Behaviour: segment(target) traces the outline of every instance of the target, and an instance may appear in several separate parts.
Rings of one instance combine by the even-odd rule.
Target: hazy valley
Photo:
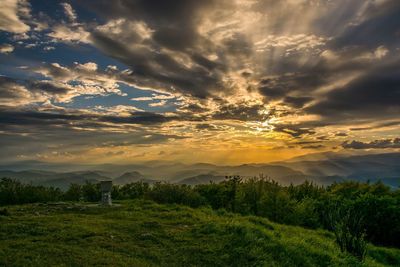
[[[287,161],[264,164],[247,164],[235,166],[221,166],[203,163],[195,164],[184,164],[159,161],[149,162],[142,164],[120,165],[111,164],[97,165],[73,165],[65,166],[61,164],[52,164],[40,162],[25,162],[20,165],[14,165],[0,166],[0,177],[9,177],[25,183],[58,187],[65,190],[71,183],[82,184],[86,182],[96,182],[109,179],[113,180],[115,184],[121,185],[139,181],[150,183],[161,181],[192,185],[223,181],[225,177],[237,175],[245,178],[256,177],[263,175],[284,185],[293,184],[300,184],[307,180],[322,185],[328,185],[332,183],[350,180],[364,182],[373,182],[380,181],[394,188],[400,186],[400,153],[386,153],[369,155],[347,156],[330,154],[328,158],[319,160],[303,158],[297,158]],[[76,170],[66,172],[68,168]]]

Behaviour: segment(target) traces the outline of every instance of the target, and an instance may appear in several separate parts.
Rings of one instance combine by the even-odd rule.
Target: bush
[[[265,217],[276,222],[281,223],[292,224],[296,221],[293,216],[295,204],[294,200],[291,200],[287,192],[279,188],[276,188],[269,191],[268,193],[264,194],[261,200],[261,209],[260,214]]]
[[[112,197],[115,198],[113,197],[120,199],[131,199],[142,198],[149,192],[150,188],[149,184],[140,181],[138,182],[131,183],[121,186],[123,187],[113,186]]]
[[[193,190],[190,186],[165,183],[158,182],[154,184],[151,190],[146,193],[146,198],[150,199],[159,203],[182,204],[187,205],[193,207],[198,207],[205,204],[205,199],[197,192]]]
[[[90,202],[98,202],[101,198],[100,184],[95,184],[88,182],[87,182],[81,187],[82,189],[82,195],[84,200]]]
[[[366,254],[366,248],[367,244],[365,240],[364,218],[362,214],[353,206],[342,204],[341,206],[337,205],[331,210],[331,214],[330,218],[331,222],[331,226],[335,235],[336,241],[340,248],[342,252],[347,252],[351,254],[357,258],[362,261]]]
[[[292,219],[291,220],[293,224],[298,225],[305,227],[314,229],[320,227],[321,225],[320,221],[319,220],[319,216],[317,206],[318,208],[318,200],[317,200],[310,198],[305,198],[300,201],[295,204],[294,203]]]
[[[71,184],[67,191],[64,194],[63,199],[67,201],[78,201],[82,200],[83,197],[82,186],[77,184]]]
[[[218,210],[219,209],[226,209],[226,210],[230,209],[229,198],[227,191],[227,187],[226,184],[220,183],[221,184],[211,183],[210,184],[198,185],[194,188],[195,192],[197,192],[203,198],[204,198],[208,205],[209,205],[214,209]]]
[[[62,195],[62,191],[57,188],[40,186],[36,186],[29,184],[22,184],[21,182],[7,178],[2,178],[0,181],[0,205],[7,205],[18,204],[31,203],[42,202],[57,201],[61,199]]]

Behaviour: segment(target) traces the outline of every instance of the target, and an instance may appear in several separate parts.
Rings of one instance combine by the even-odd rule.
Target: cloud
[[[165,106],[167,102],[167,100],[160,100],[162,101],[151,103],[148,105],[151,107],[158,107]]]
[[[96,63],[92,62],[88,62],[83,64],[79,64],[78,62],[74,62],[75,66],[75,68],[86,71],[96,71],[98,67],[98,65]]]
[[[295,108],[301,108],[307,103],[312,101],[314,99],[311,97],[296,97],[288,96],[284,98],[284,103],[285,103]]]
[[[30,30],[30,26],[25,23],[21,18],[29,17],[30,8],[28,2],[24,0],[3,0],[1,5],[0,14],[0,30],[1,30],[17,34],[22,34]]]
[[[374,54],[376,58],[381,59],[388,55],[389,51],[386,47],[382,45],[383,46],[379,46],[375,51]]]
[[[267,110],[265,106],[261,104],[240,103],[242,104],[236,105],[230,104],[220,107],[218,111],[216,111],[212,116],[213,119],[218,120],[228,120],[251,121],[265,121],[269,117],[265,110]]]
[[[152,96],[140,97],[131,98],[130,100],[135,101],[148,101],[159,100],[163,100],[156,103],[164,103],[161,105],[163,105],[168,102],[166,101],[168,100],[176,98],[176,96],[172,95],[165,95],[157,94],[153,93]]]
[[[61,3],[60,5],[63,7],[64,11],[65,14],[70,21],[71,22],[75,22],[77,18],[77,15],[75,11],[69,3]]]
[[[53,124],[40,124],[40,119],[37,125],[33,124],[21,125],[0,124],[1,129],[0,136],[2,147],[0,153],[0,157],[4,163],[16,159],[59,160],[65,161],[76,160],[86,163],[89,159],[95,162],[102,159],[104,154],[109,152],[124,151],[124,156],[130,157],[132,154],[132,148],[136,152],[142,147],[156,146],[167,143],[172,139],[180,139],[183,137],[170,134],[164,134],[141,128],[132,129],[128,132],[124,131],[100,130],[96,130],[96,135],[92,130],[81,128],[73,121],[68,124],[60,124],[59,120],[49,116],[48,120],[53,120]],[[110,158],[105,157],[108,163]],[[4,117],[0,116],[0,121]]]
[[[351,131],[358,131],[373,130],[385,128],[390,127],[396,127],[400,125],[400,121],[398,120],[393,120],[395,121],[388,120],[390,121],[374,123],[371,125],[362,126],[358,127],[350,128]]]
[[[351,120],[355,117],[360,118],[375,118],[379,117],[384,118],[396,118],[400,108],[400,71],[399,73],[400,61],[396,61],[393,63],[387,64],[376,67],[343,86],[330,91],[326,94],[316,103],[307,108],[306,111],[320,115],[327,119],[331,118],[335,120]]]
[[[311,128],[307,128],[302,125],[290,124],[278,124],[274,125],[274,131],[284,133],[291,136],[296,139],[302,137],[306,135],[311,135],[315,134],[315,130],[314,130]]]
[[[84,27],[80,26],[75,26],[59,24],[52,27],[51,32],[47,35],[50,37],[54,39],[55,41],[71,43],[90,43],[90,42],[89,38],[90,34]]]
[[[287,147],[298,141],[323,141],[323,143],[304,143],[302,148],[315,149],[338,146],[347,134],[354,139],[371,140],[380,137],[386,139],[398,130],[400,59],[398,46],[400,5],[396,0],[375,1],[371,0],[337,1],[293,0],[236,1],[222,0],[173,0],[63,1],[57,4],[61,18],[37,6],[32,7],[25,1],[7,1],[0,13],[0,29],[14,34],[6,34],[4,42],[17,49],[12,55],[3,57],[18,59],[20,52],[30,48],[43,61],[51,58],[51,62],[31,62],[29,57],[20,64],[27,67],[1,78],[0,107],[1,124],[6,133],[31,133],[63,129],[70,133],[85,132],[85,137],[110,132],[110,138],[102,137],[101,142],[112,144],[112,138],[122,138],[114,144],[127,144],[124,133],[130,133],[132,138],[139,138],[141,132],[168,141],[167,135],[184,136],[193,147],[198,144],[228,142],[232,147],[261,146]],[[76,62],[86,48],[96,52],[85,54],[85,61]],[[59,62],[53,59],[59,53],[68,53],[68,58],[62,57]],[[3,45],[0,51],[10,53],[11,48]],[[149,112],[160,106],[163,113]],[[144,90],[139,94],[131,94],[130,90]],[[57,51],[47,52],[55,46]]]
[[[379,149],[396,148],[400,148],[400,138],[396,138],[392,139],[385,139],[375,140],[370,142],[366,142],[356,141],[354,140],[350,142],[348,141],[342,143],[342,147],[348,149],[348,148],[353,149]]]
[[[60,96],[56,101],[63,102],[69,102],[75,97],[81,95],[107,95],[111,94],[124,95],[119,88],[118,82],[120,82],[119,78],[112,74],[108,73],[105,71],[98,70],[98,65],[93,62],[87,62],[83,64],[76,62],[71,66],[63,66],[57,63],[45,64],[32,68],[32,71],[42,75],[48,79],[51,79],[50,83],[59,87],[64,87],[69,89],[68,94],[66,94],[62,97]]]
[[[6,54],[10,53],[14,51],[14,46],[13,46],[9,44],[4,44],[0,45],[0,53],[2,53]]]
[[[138,97],[134,98],[131,98],[132,101],[151,101],[154,99],[151,97]]]
[[[47,97],[43,93],[39,92],[30,91],[24,85],[19,83],[15,80],[4,76],[0,76],[0,106],[5,106],[9,107],[18,106],[28,105],[41,102],[46,101]]]
[[[94,129],[104,127],[119,129],[123,124],[142,125],[156,125],[179,119],[175,116],[167,116],[157,113],[133,111],[127,115],[123,114],[116,115],[111,112],[96,112],[78,109],[74,110],[61,108],[50,107],[42,109],[38,107],[35,109],[15,109],[5,108],[0,106],[0,124],[4,126],[16,125],[21,126],[62,126],[70,128],[74,128],[78,127],[84,129]]]
[[[212,124],[203,123],[199,123],[201,124],[196,124],[195,128],[198,130],[202,131],[204,130],[211,131],[215,131],[219,129],[214,125]]]
[[[58,84],[50,81],[33,81],[28,83],[27,83],[26,87],[31,91],[41,91],[57,95],[58,94],[62,95],[67,93],[72,90],[69,87],[62,84]]]
[[[370,21],[389,20],[398,4],[374,4],[370,1],[336,2],[321,2],[315,6],[312,1],[241,1],[237,2],[212,0],[199,3],[192,1],[178,2],[158,1],[120,1],[119,5],[112,5],[105,1],[91,8],[107,21],[91,34],[91,41],[99,49],[130,67],[129,80],[139,88],[150,88],[197,99],[207,100],[207,108],[218,106],[220,111],[209,117],[218,118],[237,116],[236,120],[245,120],[241,112],[235,112],[217,99],[230,97],[229,104],[240,107],[243,95],[258,99],[280,111],[277,116],[292,114],[314,114],[323,117],[322,121],[304,124],[299,128],[310,129],[332,124],[339,117],[338,123],[345,123],[346,111],[360,118],[365,117],[362,112],[370,101],[365,98],[365,104],[354,104],[357,108],[351,108],[351,103],[340,112],[334,112],[334,102],[342,101],[341,93],[348,102],[355,97],[348,88],[364,77],[377,73],[377,69],[390,61],[388,56],[393,48],[392,39],[384,39],[378,44],[364,46],[344,43],[348,31]],[[392,114],[393,107],[381,107]],[[160,6],[168,4],[166,8],[160,14]],[[134,100],[150,101],[150,98],[139,98]],[[250,121],[255,116],[249,113]],[[281,124],[287,125],[283,118]]]
[[[382,40],[386,43],[392,45],[398,40],[398,31],[400,24],[398,18],[400,14],[400,3],[395,0],[387,0],[385,1],[366,1],[363,8],[351,23],[345,28],[343,32],[332,41],[331,45],[335,47],[352,46],[362,46],[372,48],[381,45]],[[374,35],[374,39],[370,37]]]
[[[51,46],[45,46],[43,49],[43,50],[48,51],[55,50],[55,47]]]
[[[309,50],[307,49],[313,50],[319,47],[323,47],[327,41],[324,37],[315,36],[315,35],[298,34],[296,35],[280,36],[270,35],[263,39],[255,43],[255,49],[260,52],[262,51],[269,50],[276,48],[285,48],[287,53],[289,53],[304,50]]]
[[[3,90],[17,90],[8,88],[19,88],[25,92],[24,96],[25,98],[24,103],[29,104],[29,98],[33,103],[47,100],[59,103],[71,103],[75,97],[86,95],[87,96],[98,96],[117,95],[124,96],[125,94],[120,89],[119,83],[124,82],[114,75],[98,69],[97,63],[87,62],[82,64],[75,62],[72,66],[63,66],[57,63],[47,64],[43,64],[33,67],[26,67],[21,70],[42,75],[42,79],[35,77],[31,79],[15,79],[7,77],[2,77],[3,82],[7,81],[7,87]]]

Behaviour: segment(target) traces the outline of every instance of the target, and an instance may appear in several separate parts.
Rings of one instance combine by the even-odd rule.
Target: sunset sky
[[[105,0],[90,1],[0,0],[0,161],[5,162],[30,160],[89,163],[129,163],[152,160],[167,160],[183,162],[205,162],[221,164],[261,163],[282,160],[301,155],[329,151],[356,153],[392,152],[400,150],[400,0]]]

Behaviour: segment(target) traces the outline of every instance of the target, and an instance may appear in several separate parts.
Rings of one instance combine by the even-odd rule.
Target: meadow
[[[159,204],[146,200],[120,201],[111,207],[103,207],[93,203],[83,203],[69,202],[42,204],[44,203],[7,206],[8,215],[0,215],[0,266],[7,266],[400,266],[400,250],[380,247],[368,244],[368,251],[365,260],[361,262],[347,253],[342,253],[336,244],[334,234],[325,230],[310,230],[299,227],[278,224],[261,217],[240,215],[210,208],[191,208],[186,206],[173,204]]]

